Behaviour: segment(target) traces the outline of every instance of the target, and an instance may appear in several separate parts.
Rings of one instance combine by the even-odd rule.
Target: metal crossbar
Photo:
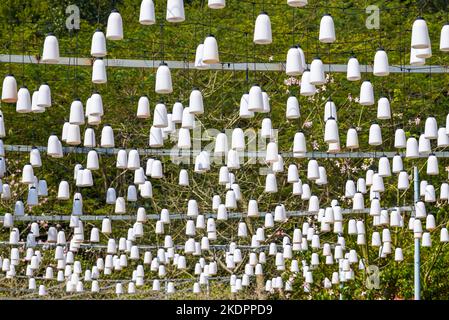
[[[285,63],[255,63],[224,62],[216,64],[211,64],[209,70],[231,71],[265,71],[278,72],[285,71]],[[423,66],[399,65],[389,65],[390,73],[430,73],[434,74],[443,73],[449,73],[449,67],[436,65]],[[163,62],[160,60],[143,60],[121,59],[104,59],[105,63],[108,67],[135,68],[156,68]],[[43,63],[38,60],[36,56],[28,55],[16,55],[0,54],[0,63],[38,64]],[[93,62],[93,58],[73,57],[60,57],[59,61],[54,65],[73,65],[75,58],[78,66],[92,66]],[[195,69],[194,62],[180,61],[163,61],[172,69]],[[334,73],[345,73],[347,70],[347,65],[343,64],[324,64],[324,69]],[[360,65],[360,71],[363,73],[373,73],[373,68],[369,65]]]

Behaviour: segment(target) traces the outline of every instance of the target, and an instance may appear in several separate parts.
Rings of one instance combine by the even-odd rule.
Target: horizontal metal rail
[[[254,63],[224,62],[210,65],[210,70],[238,71],[243,71],[247,70],[254,71],[267,71],[280,72],[285,71],[285,63]],[[389,69],[391,73],[430,73],[434,74],[443,73],[449,73],[449,67],[436,65],[423,66],[399,65],[390,65]],[[122,59],[104,59],[105,63],[107,67],[135,68],[157,68],[162,61],[160,60],[144,60]],[[0,63],[38,64],[41,63],[36,56],[28,55],[16,55],[0,54]],[[54,65],[74,65],[75,59],[78,66],[92,66],[94,60],[92,58],[80,57],[60,57],[59,61]],[[195,69],[194,62],[180,61],[163,61],[172,69]],[[324,70],[336,73],[344,73],[348,70],[346,64],[324,64]],[[363,73],[373,73],[373,68],[369,65],[360,65],[360,71]]]
[[[317,152],[308,152],[301,156],[303,158],[328,158],[332,159],[343,158],[379,158],[385,156],[392,158],[398,154],[405,158],[405,153],[393,151],[385,152],[380,151],[376,152],[343,152],[337,153]],[[179,157],[194,156],[198,155],[203,150],[173,149],[146,149],[138,148],[137,150],[140,156],[170,156],[175,158]],[[94,150],[99,154],[106,155],[116,155],[121,150],[125,150],[128,152],[133,149],[107,148],[68,147],[63,147],[63,153],[68,154],[72,153],[79,154],[87,154],[89,151]],[[15,145],[4,145],[5,151],[14,152],[30,152],[33,147],[42,152],[47,152],[47,146]],[[267,152],[263,151],[245,151],[241,153],[244,157],[252,158],[265,158]],[[433,153],[439,158],[449,158],[449,151],[438,151]],[[279,154],[284,158],[293,158],[294,156],[292,152],[284,152],[280,151]],[[420,154],[419,158],[427,158],[428,154]]]
[[[71,217],[70,215],[50,215],[33,215],[13,216],[14,221],[24,221],[28,222],[33,221],[70,221]],[[135,221],[137,217],[136,215],[81,215],[77,217],[82,221],[100,221],[108,217],[112,221]],[[287,211],[286,214],[288,218],[293,217],[300,217],[317,215],[317,212],[303,211]],[[369,209],[355,211],[351,209],[342,209],[342,214],[347,215],[369,213]],[[170,214],[169,216],[171,220],[185,220],[191,218],[185,214]],[[238,219],[247,217],[247,213],[228,213],[228,219]],[[387,208],[387,210],[392,210],[396,208],[403,212],[410,212],[415,209],[411,206],[404,206],[400,207],[395,207]],[[147,220],[159,220],[161,215],[154,214],[147,214]],[[218,214],[212,213],[206,213],[203,215],[207,218],[216,218]],[[259,217],[265,217],[268,212],[261,212]],[[0,215],[0,221],[4,221],[4,215]],[[274,215],[274,211],[269,213]]]

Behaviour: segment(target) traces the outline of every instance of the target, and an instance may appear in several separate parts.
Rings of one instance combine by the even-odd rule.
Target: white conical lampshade
[[[422,50],[426,50],[424,49],[417,49],[411,48],[410,55],[410,65],[415,66],[421,66],[425,65],[426,60],[425,58],[421,58],[417,56],[420,52]]]
[[[72,103],[70,109],[70,115],[69,120],[70,124],[72,124],[81,125],[85,123],[85,119],[83,106],[81,101],[79,99],[75,99]]]
[[[303,7],[307,5],[308,4],[308,0],[287,0],[287,4],[292,7]]]
[[[420,17],[415,20],[413,24],[412,28],[411,47],[415,49],[424,49],[430,47],[430,40],[426,21],[422,18]]]
[[[427,161],[427,175],[438,175],[439,173],[438,165],[438,161],[437,157],[433,154],[430,154]]]
[[[303,157],[307,151],[305,136],[303,132],[297,132],[294,137],[293,149],[293,153],[295,157]]]
[[[249,92],[248,109],[251,112],[259,112],[263,111],[263,98],[262,91],[259,85],[255,84],[251,88]]]
[[[161,63],[157,70],[156,76],[155,91],[156,93],[161,94],[168,94],[173,92],[172,81],[171,73],[166,63]]]
[[[402,157],[398,154],[397,154],[393,157],[392,168],[392,172],[394,173],[398,173],[403,170],[403,164]]]
[[[388,76],[389,74],[389,66],[387,53],[382,49],[378,49],[375,55],[374,61],[373,74],[376,76]]]
[[[250,111],[249,108],[249,93],[244,93],[246,94],[243,94],[240,101],[239,116],[241,118],[250,118],[254,117],[254,112]]]
[[[427,139],[437,139],[438,137],[438,126],[435,117],[431,116],[430,116],[426,119],[425,126],[424,137]]]
[[[200,91],[196,88],[194,88],[191,93],[189,99],[189,107],[190,113],[195,114],[204,114],[203,97],[201,91]]]
[[[28,113],[32,111],[32,105],[31,96],[29,91],[27,87],[21,87],[17,93],[18,97],[16,107],[16,112],[21,113]]]
[[[102,58],[98,58],[94,61],[92,71],[92,83],[101,84],[105,83],[107,82],[107,78],[106,67],[104,62]]]
[[[307,175],[307,179],[312,180],[317,180],[319,177],[319,167],[317,161],[314,159],[310,159],[308,163]]]
[[[49,33],[46,37],[44,43],[42,59],[43,64],[44,63],[57,63],[59,60],[59,46],[57,38],[51,33]]]
[[[370,126],[369,135],[369,144],[375,146],[381,145],[382,143],[382,137],[381,130],[380,126],[376,123],[374,123]]]
[[[208,0],[208,7],[212,9],[221,9],[225,7],[226,5],[226,1],[224,0]]]
[[[208,35],[204,41],[203,53],[203,57],[202,59],[203,63],[208,64],[212,64],[219,63],[219,55],[218,46],[216,38],[212,35]]]
[[[300,111],[299,102],[297,98],[293,96],[290,96],[287,101],[286,112],[286,118],[289,119],[298,119],[300,116]]]
[[[374,94],[373,87],[370,81],[364,81],[361,86],[359,101],[360,104],[363,105],[373,105],[374,103]]]
[[[84,137],[83,141],[84,143],[84,147],[93,148],[96,146],[95,131],[91,128],[86,128],[84,133]]]
[[[101,147],[108,148],[113,148],[115,144],[114,141],[114,136],[112,127],[108,125],[105,125],[102,130],[101,137],[101,144],[100,142]]]
[[[91,55],[94,57],[103,57],[107,55],[106,42],[106,38],[103,32],[99,29],[97,29],[94,33],[92,37],[91,46]]]
[[[320,24],[319,37],[319,41],[323,43],[332,43],[336,41],[334,22],[331,15],[329,14],[325,14],[322,18]]]
[[[305,70],[302,75],[301,82],[300,94],[304,96],[311,96],[315,94],[316,92],[315,84],[314,86],[310,81],[311,74],[310,70]]]
[[[381,97],[378,101],[377,114],[377,118],[381,120],[390,119],[391,119],[391,112],[389,100],[385,97]]]
[[[3,82],[2,91],[2,96],[1,98],[2,102],[7,103],[16,103],[18,98],[17,82],[14,76],[10,74],[5,77]]]
[[[446,52],[449,51],[449,24],[445,24],[442,28],[441,30],[440,39],[440,51]]]
[[[150,25],[155,24],[156,21],[154,4],[153,0],[142,0],[140,8],[139,22],[143,25]]]
[[[123,25],[122,18],[119,12],[115,9],[113,9],[110,14],[108,18],[107,25],[106,38],[109,40],[122,40],[123,38]]]
[[[412,137],[411,137],[407,139],[406,146],[406,158],[418,158],[419,156],[418,146],[418,142],[416,138]]]
[[[322,85],[326,83],[325,77],[323,64],[320,58],[314,58],[311,64],[310,71],[310,84],[315,85]]]
[[[446,133],[446,128],[444,127],[442,127],[438,129],[437,147],[443,147],[441,148],[448,147],[449,145],[449,137]]]
[[[360,66],[358,61],[357,58],[353,56],[353,57],[350,58],[347,65],[347,80],[352,81],[357,81],[361,79]]]
[[[147,96],[143,96],[139,98],[137,112],[137,118],[145,119],[149,118],[151,114],[150,111],[150,104],[149,100]]]
[[[195,57],[195,68],[200,69],[208,69],[209,67],[209,65],[203,62],[203,60],[204,44],[202,43],[197,46]]]
[[[167,111],[165,105],[161,103],[158,103],[155,108],[154,110],[153,121],[153,126],[157,128],[164,128],[168,126],[168,122]]]
[[[169,0],[167,1],[166,20],[169,22],[175,23],[179,22],[183,22],[185,19],[184,5],[184,1],[182,0]]]
[[[258,16],[255,23],[254,36],[253,40],[255,44],[268,44],[272,43],[272,39],[271,22],[269,17],[267,13],[265,12],[261,12]]]
[[[394,147],[397,148],[405,148],[406,146],[406,137],[405,132],[402,128],[398,128],[397,130],[396,128],[395,134]]]
[[[291,76],[295,76],[300,75],[304,72],[306,66],[305,65],[305,59],[303,50],[301,49],[297,46],[292,46],[288,51],[286,61],[286,74]]]
[[[191,146],[190,132],[189,129],[184,128],[180,128],[179,130],[178,143],[178,148],[183,149],[189,149]]]
[[[153,148],[158,148],[163,146],[163,134],[162,129],[158,127],[152,126],[150,129],[149,142],[149,146]]]
[[[327,143],[334,143],[339,141],[339,138],[338,127],[337,123],[333,117],[330,117],[326,122],[325,126],[324,141]]]
[[[49,86],[47,83],[43,83],[39,88],[38,94],[37,105],[39,107],[50,107],[52,103],[51,102],[51,91]]]
[[[359,148],[359,145],[358,134],[355,128],[349,128],[347,134],[346,147],[349,149],[355,149]]]

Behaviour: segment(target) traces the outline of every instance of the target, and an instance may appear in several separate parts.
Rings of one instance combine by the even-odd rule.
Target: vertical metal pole
[[[416,300],[420,300],[420,242],[419,238],[415,238],[414,247],[414,299]],[[419,179],[418,170],[417,166],[414,166],[414,197],[415,205],[419,200]]]

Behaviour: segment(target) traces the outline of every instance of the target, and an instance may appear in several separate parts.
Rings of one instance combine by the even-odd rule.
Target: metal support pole
[[[416,300],[420,300],[420,242],[419,238],[415,238],[414,247],[414,299]],[[414,165],[414,197],[415,205],[419,200],[419,180],[418,167]]]

